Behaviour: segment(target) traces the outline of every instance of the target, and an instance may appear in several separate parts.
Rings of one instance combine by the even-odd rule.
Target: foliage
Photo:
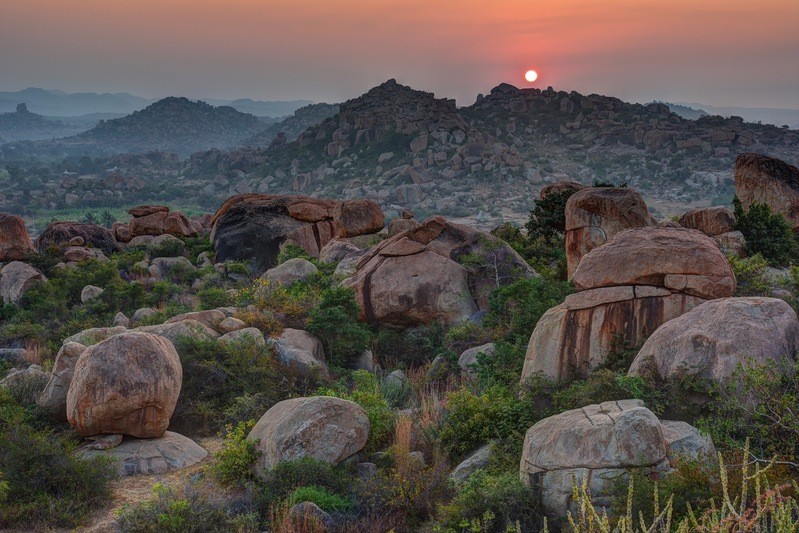
[[[222,450],[217,453],[211,466],[211,471],[221,483],[232,485],[254,480],[253,467],[258,459],[260,454],[256,448],[256,442],[247,439],[247,435],[254,425],[254,421],[240,422],[235,426],[227,425]]]
[[[84,521],[90,510],[103,503],[111,496],[108,483],[113,477],[112,468],[105,462],[85,459],[71,453],[75,445],[47,428],[38,428],[30,412],[14,400],[5,388],[0,388],[0,469],[5,500],[0,507],[0,528],[13,527],[75,527]]]
[[[534,200],[534,206],[530,214],[528,221],[525,226],[528,234],[528,239],[535,239],[539,237],[550,237],[554,235],[563,235],[565,232],[565,207],[568,200],[577,190],[567,189],[560,191],[551,193],[540,199]]]
[[[296,488],[288,497],[288,503],[292,505],[304,502],[310,502],[315,504],[323,510],[327,512],[346,512],[352,509],[354,504],[350,499],[334,493],[323,487],[312,485]]]
[[[768,279],[766,272],[769,265],[762,255],[758,253],[747,258],[740,258],[734,255],[729,255],[728,260],[735,276],[737,284],[735,296],[771,296],[771,284]]]
[[[409,328],[401,331],[387,328],[383,328],[378,330],[373,343],[373,350],[376,357],[384,368],[415,368],[431,361],[438,355],[446,351],[445,340],[446,330],[440,323],[434,322],[426,325]]]
[[[328,463],[310,458],[303,458],[297,460],[280,462],[265,474],[265,480],[258,486],[260,492],[258,496],[266,509],[272,503],[283,500],[298,487],[314,486],[338,494],[345,493],[352,482],[352,475],[345,466],[335,466]]]
[[[320,303],[310,312],[307,327],[308,331],[320,338],[326,348],[326,355],[332,364],[340,366],[348,366],[368,348],[371,338],[371,333],[367,326],[359,321],[360,309],[356,301],[353,289],[347,287],[335,286],[322,290]]]
[[[203,289],[197,292],[197,296],[200,302],[200,308],[204,310],[228,306],[232,304],[232,298],[228,295],[226,290],[221,288],[214,288],[212,287]]]
[[[310,260],[311,258],[307,252],[301,247],[292,243],[285,243],[283,246],[277,257],[277,264],[281,264],[291,259],[300,258]]]
[[[495,475],[479,470],[471,475],[458,492],[451,502],[440,509],[437,525],[439,531],[454,531],[467,528],[476,521],[480,522],[480,532],[505,532],[510,527],[519,527],[523,531],[532,531],[541,520],[532,490],[521,482],[517,473],[513,472]]]
[[[746,241],[746,250],[751,256],[759,252],[771,265],[776,267],[785,266],[796,261],[799,256],[799,244],[790,224],[781,213],[772,213],[770,206],[766,204],[753,203],[748,211],[744,210],[740,200],[735,196],[733,203],[736,220],[735,228],[743,233]]]
[[[590,404],[597,404],[607,401],[613,401],[625,399],[642,399],[649,409],[656,413],[662,412],[664,405],[664,401],[660,393],[647,385],[643,378],[635,376],[628,376],[624,373],[616,373],[608,369],[601,369],[594,372],[584,380],[576,380],[551,393],[554,414],[568,410],[580,408]]]
[[[226,533],[247,533],[259,531],[257,515],[249,513],[234,513],[234,507],[227,498],[205,493],[190,486],[180,495],[172,488],[157,483],[153,486],[154,499],[123,508],[117,517],[118,529],[124,533],[203,533],[207,532]]]

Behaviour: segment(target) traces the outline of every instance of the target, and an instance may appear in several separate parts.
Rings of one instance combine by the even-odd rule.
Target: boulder
[[[0,297],[5,304],[17,304],[28,290],[35,284],[40,282],[47,281],[47,278],[37,270],[28,264],[18,261],[12,261],[4,266],[0,272]]]
[[[154,214],[160,212],[167,213],[171,210],[167,206],[147,205],[143,205],[130,208],[127,212],[134,218],[139,218]]]
[[[336,525],[335,519],[328,513],[312,502],[305,502],[296,503],[289,509],[284,527],[289,527],[291,531],[310,531],[322,533],[335,531]]]
[[[102,250],[95,248],[89,248],[82,246],[67,246],[61,249],[62,260],[67,263],[78,263],[91,260],[104,261],[108,261],[108,259],[102,251]]]
[[[733,209],[726,206],[715,206],[711,207],[694,209],[684,214],[679,221],[680,225],[686,228],[693,229],[700,231],[706,235],[713,237],[729,232],[734,231],[736,222]]]
[[[363,408],[351,401],[330,397],[319,396],[296,398],[282,401],[270,408],[256,424],[248,436],[249,440],[257,441],[256,448],[261,454],[255,465],[256,474],[263,478],[265,473],[281,462],[308,457],[333,464],[338,464],[362,450],[367,441],[370,427],[369,419]]]
[[[167,212],[160,211],[138,217],[134,217],[129,224],[129,228],[130,234],[133,238],[146,235],[156,236],[164,234],[164,222],[167,216]]]
[[[70,425],[83,437],[104,433],[128,435],[141,438],[161,437],[169,425],[170,418],[175,408],[182,384],[182,368],[180,359],[172,343],[163,337],[139,332],[127,332],[114,336],[84,350],[77,359],[67,397],[67,415]]]
[[[27,368],[23,369],[11,369],[0,382],[0,387],[6,387],[13,390],[22,389],[29,390],[32,388],[36,391],[47,383],[49,376],[39,365],[31,365]]]
[[[398,234],[406,231],[411,230],[419,226],[419,222],[413,219],[398,218],[390,221],[388,225],[387,230],[388,237],[392,237]]]
[[[212,220],[213,226],[211,236],[218,263],[230,260],[252,260],[256,267],[262,272],[276,265],[282,245],[289,243],[299,246],[313,257],[318,257],[322,248],[337,235],[350,236],[376,232],[382,229],[382,213],[375,202],[364,200],[335,201],[298,196],[286,196],[255,194],[246,194],[230,198],[219,209]]]
[[[66,406],[67,394],[78,358],[86,350],[86,346],[75,342],[66,342],[62,346],[56,356],[49,380],[38,400],[39,406],[59,420],[67,421]]]
[[[567,511],[575,512],[573,497],[573,483],[586,481],[594,503],[600,510],[609,508],[613,497],[617,495],[620,480],[626,488],[625,478],[633,471],[656,478],[667,473],[675,460],[668,455],[680,447],[675,434],[671,433],[672,440],[667,442],[663,424],[640,400],[619,400],[568,411],[539,421],[526,432],[520,467],[520,477],[524,483],[533,488],[545,514],[551,518],[562,518]],[[690,451],[690,446],[682,446],[682,451]]]
[[[494,354],[496,347],[494,343],[488,343],[483,345],[471,348],[464,351],[459,357],[458,364],[462,371],[466,373],[474,372],[471,366],[477,363],[479,353],[490,356]]]
[[[580,183],[571,181],[560,181],[544,186],[539,193],[539,198],[542,200],[551,194],[556,193],[561,193],[565,191],[577,192],[587,188],[586,186]]]
[[[82,237],[85,246],[96,248],[107,254],[118,252],[120,248],[113,233],[108,229],[96,224],[86,224],[74,222],[54,222],[49,224],[42,234],[36,239],[36,247],[41,253],[52,245],[61,246],[68,246],[70,242],[77,237]]]
[[[141,326],[130,331],[145,333],[159,336],[167,339],[175,345],[179,345],[181,340],[185,338],[191,338],[199,340],[211,340],[219,338],[220,334],[203,323],[192,319],[186,319],[178,321],[148,326]]]
[[[653,220],[642,197],[634,190],[621,187],[593,187],[581,190],[572,195],[566,203],[565,212],[565,240],[568,278],[572,277],[583,256],[593,249],[602,245],[618,233],[626,229],[655,225]]]
[[[416,228],[387,239],[372,248],[356,262],[356,272],[342,283],[354,289],[365,320],[378,324],[397,327],[409,327],[437,321],[447,324],[465,321],[476,312],[487,308],[490,294],[496,287],[512,283],[519,279],[538,275],[520,256],[501,240],[471,228],[451,223],[439,216],[427,220]]]
[[[196,272],[196,267],[185,257],[160,257],[153,259],[149,268],[150,275],[156,279],[162,280],[185,275],[189,273]]]
[[[146,307],[137,309],[132,315],[131,319],[133,323],[139,323],[144,322],[158,315],[159,311],[153,308]]]
[[[718,235],[713,238],[716,243],[724,254],[733,254],[742,257],[747,257],[745,237],[742,232],[736,230]]]
[[[104,293],[104,289],[96,286],[91,285],[87,285],[82,289],[80,297],[82,303],[86,303],[99,297]]]
[[[77,333],[67,338],[63,342],[63,344],[73,342],[88,346],[96,344],[115,335],[125,332],[127,329],[121,326],[110,327],[90,328]]]
[[[658,327],[712,298],[731,296],[735,289],[735,279],[728,263],[711,238],[695,230],[650,227],[622,231],[606,244],[589,252],[581,261],[572,279],[579,291],[567,297],[563,303],[547,311],[538,322],[530,338],[522,374],[522,382],[537,374],[558,380],[576,376],[584,376],[604,362],[617,337],[633,346],[653,334]]]
[[[769,206],[773,212],[782,214],[791,225],[795,231],[799,231],[799,168],[778,159],[753,153],[746,153],[738,156],[735,162],[734,173],[735,194],[741,202],[744,209],[749,209],[753,203],[765,204]]]
[[[646,341],[631,365],[629,375],[645,376],[661,382],[676,382],[690,376],[722,384],[729,382],[738,367],[751,359],[756,364],[774,363],[777,371],[793,371],[793,365],[799,350],[799,320],[791,306],[781,299],[757,297],[739,297],[711,300],[660,326]]]
[[[328,372],[323,345],[318,338],[303,330],[285,328],[278,337],[269,339],[269,344],[275,347],[277,356],[282,364],[297,369],[301,374],[312,375],[317,372],[326,377]]]
[[[266,341],[261,331],[253,327],[248,327],[246,328],[230,332],[220,337],[217,342],[230,345],[232,346],[244,344],[244,345],[251,344],[257,347],[266,347]]]
[[[112,326],[120,326],[126,328],[130,327],[132,321],[124,313],[118,312],[114,317],[112,322]]]
[[[456,483],[460,484],[466,482],[477,470],[486,469],[489,465],[493,452],[492,445],[488,444],[483,446],[473,453],[467,458],[456,466],[450,474],[449,478]]]
[[[119,445],[103,450],[94,449],[89,445],[78,449],[77,453],[85,458],[90,459],[101,457],[110,459],[117,473],[121,477],[140,475],[161,475],[173,471],[189,467],[202,461],[207,455],[207,451],[190,439],[177,433],[166,431],[161,437],[144,439],[125,437]]]
[[[240,330],[246,328],[247,324],[242,320],[232,317],[227,317],[219,323],[217,330],[223,334],[231,333],[231,332]]]
[[[318,269],[314,264],[307,260],[302,258],[294,258],[288,260],[281,264],[268,270],[262,277],[274,285],[290,285],[295,282],[303,280],[317,273]]]
[[[34,249],[33,244],[27,232],[25,224],[22,218],[18,216],[9,214],[0,214],[0,262],[18,261],[26,258]]]
[[[166,323],[174,323],[181,322],[185,320],[191,320],[196,321],[213,330],[219,330],[220,323],[228,317],[224,312],[218,309],[208,310],[184,313],[173,317],[167,320]]]
[[[672,467],[678,467],[680,459],[686,459],[690,460],[700,458],[712,460],[717,458],[715,447],[711,438],[701,433],[698,429],[683,421],[671,421],[663,420],[661,422],[669,460]]]
[[[334,239],[327,243],[321,250],[319,255],[319,259],[327,263],[337,263],[349,256],[363,254],[365,252],[353,244],[344,240]]]

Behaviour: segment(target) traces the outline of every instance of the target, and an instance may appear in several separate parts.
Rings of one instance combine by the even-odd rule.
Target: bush
[[[469,527],[476,524],[481,528],[476,531],[503,533],[510,528],[520,527],[522,531],[533,531],[542,520],[536,504],[533,492],[520,481],[518,473],[514,472],[497,475],[491,475],[483,471],[476,471],[464,484],[450,503],[440,508],[436,531],[449,532],[462,531],[475,531]]]
[[[197,292],[197,296],[200,302],[200,308],[204,310],[228,306],[233,303],[232,298],[228,295],[226,290],[221,288],[206,288]]]
[[[327,512],[346,512],[351,510],[354,506],[352,500],[331,492],[327,489],[313,485],[309,486],[299,487],[290,493],[287,499],[288,505],[293,505],[304,502],[310,502],[315,504],[323,510]]]
[[[748,211],[745,211],[739,199],[735,196],[733,203],[736,220],[735,229],[740,230],[746,239],[746,251],[751,255],[759,253],[773,266],[777,267],[786,266],[796,261],[799,256],[799,244],[790,224],[780,213],[772,213],[771,208],[766,204],[753,203]]]
[[[350,288],[338,286],[334,286],[323,291],[318,305],[310,312],[307,327],[308,331],[320,338],[326,348],[326,355],[331,364],[347,367],[368,348],[371,340],[371,333],[367,326],[359,321],[360,309],[355,299],[354,291]]]
[[[256,442],[247,439],[247,435],[254,425],[254,421],[241,422],[234,427],[229,425],[223,442],[223,449],[217,453],[211,466],[211,471],[219,481],[225,484],[239,484],[254,480],[254,473],[253,468],[260,455],[256,447]]]
[[[314,486],[338,494],[345,493],[350,486],[353,480],[351,472],[343,465],[335,466],[328,463],[310,458],[303,458],[298,460],[281,462],[266,473],[266,477],[260,485],[260,500],[266,504],[265,509],[271,504],[283,500],[296,489],[301,487]]]
[[[736,279],[736,289],[735,296],[771,296],[771,284],[767,277],[766,271],[769,265],[762,255],[756,254],[747,258],[741,258],[729,254],[728,259]]]
[[[441,324],[435,322],[427,325],[410,328],[400,331],[386,328],[378,330],[373,345],[374,354],[384,368],[416,368],[433,360],[438,355],[447,351],[445,340],[446,331]]]
[[[542,199],[534,200],[534,207],[530,213],[528,221],[525,226],[528,233],[528,239],[535,239],[539,237],[550,237],[554,235],[563,235],[565,232],[565,207],[568,199],[577,191],[569,189],[549,194]]]

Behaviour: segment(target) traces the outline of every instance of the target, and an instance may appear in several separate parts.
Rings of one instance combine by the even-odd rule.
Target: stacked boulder
[[[41,252],[52,246],[61,247],[63,255],[77,254],[77,250],[69,250],[72,248],[93,249],[104,254],[111,254],[119,251],[119,246],[113,233],[109,230],[96,224],[88,224],[62,221],[49,224],[45,230],[36,240],[36,247]]]
[[[604,363],[616,335],[633,345],[654,333],[659,326],[683,314],[707,300],[732,296],[736,286],[735,277],[726,259],[712,239],[697,231],[680,228],[647,227],[622,231],[605,244],[583,257],[572,278],[578,292],[567,297],[563,303],[547,311],[539,321],[530,339],[522,375],[522,382],[538,373],[554,379],[582,376]]]
[[[782,214],[791,225],[794,231],[799,231],[799,168],[778,159],[753,153],[744,153],[735,160],[734,173],[735,192],[744,209],[749,209],[753,203],[765,204],[769,206],[773,212]]]
[[[129,242],[135,237],[150,236],[154,237],[167,234],[177,237],[194,237],[204,232],[205,228],[200,220],[191,220],[182,213],[177,211],[171,211],[167,206],[155,206],[145,205],[129,209],[128,213],[134,218],[127,224],[117,223],[112,227],[118,242]]]
[[[34,250],[33,245],[26,229],[24,221],[19,216],[7,214],[0,214],[0,262],[17,261],[24,259]]]
[[[264,271],[276,265],[278,255],[284,245],[290,243],[300,247],[313,257],[318,257],[323,247],[335,237],[347,238],[379,232],[385,224],[384,214],[376,202],[369,200],[325,200],[301,196],[290,196],[255,194],[245,194],[230,198],[219,209],[212,220],[213,227],[211,237],[218,262],[232,260],[252,260],[260,271]]]
[[[567,411],[540,421],[526,432],[520,466],[520,479],[532,488],[546,515],[557,520],[563,518],[567,511],[576,512],[573,491],[574,484],[586,483],[594,505],[607,510],[618,493],[619,481],[624,485],[630,473],[637,472],[657,479],[679,465],[680,458],[699,459],[715,456],[715,451],[712,441],[684,422],[661,421],[639,400],[619,400]]]
[[[634,190],[624,187],[593,187],[578,190],[567,201],[565,209],[565,240],[568,277],[571,279],[583,256],[605,243],[618,233],[626,229],[650,226],[655,224],[642,197]]]
[[[372,323],[396,327],[411,327],[437,321],[448,325],[466,320],[488,307],[488,299],[492,290],[525,277],[533,277],[538,275],[515,251],[499,239],[469,227],[452,223],[441,217],[432,217],[416,227],[398,234],[378,244],[357,260],[354,274],[342,283],[353,288],[366,320]]]
[[[745,240],[743,234],[735,229],[736,219],[732,208],[725,206],[715,206],[711,207],[694,209],[686,213],[680,218],[679,223],[682,227],[698,230],[714,239],[723,252],[745,257]]]

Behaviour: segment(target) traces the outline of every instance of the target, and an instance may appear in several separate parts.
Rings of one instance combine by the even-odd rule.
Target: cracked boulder
[[[712,452],[712,443],[688,425],[665,425],[639,400],[619,400],[567,411],[540,421],[526,432],[520,466],[520,479],[532,488],[546,515],[552,518],[562,518],[568,509],[575,513],[573,497],[573,483],[586,481],[594,504],[599,508],[608,509],[620,485],[626,489],[626,479],[633,471],[657,479],[679,464],[678,457],[688,455],[698,459],[701,454]]]
[[[501,240],[472,228],[452,223],[441,217],[433,217],[414,228],[398,234],[374,246],[355,263],[355,273],[342,283],[354,289],[365,319],[371,323],[395,327],[412,327],[436,321],[447,324],[464,321],[477,312],[487,309],[489,296],[495,288],[509,284],[525,277],[533,277],[538,275],[517,253]]]
[[[782,214],[791,225],[795,233],[799,230],[799,168],[789,164],[779,159],[752,153],[746,153],[738,156],[735,162],[734,171],[734,179],[735,193],[744,209],[749,209],[753,203],[766,204],[771,208],[772,212]]]

